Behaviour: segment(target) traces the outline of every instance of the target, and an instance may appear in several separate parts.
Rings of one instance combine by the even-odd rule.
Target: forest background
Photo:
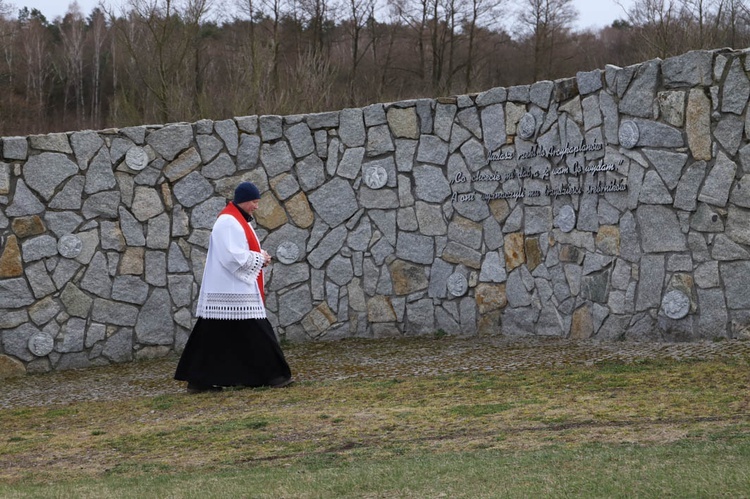
[[[574,29],[578,14],[571,0],[291,0],[230,0],[231,6],[215,0],[125,0],[117,10],[99,7],[86,14],[73,2],[65,15],[50,22],[38,9],[18,8],[0,0],[0,135],[7,136],[208,119],[216,120],[245,115],[313,113],[416,98],[456,95],[571,76],[610,64],[625,66],[657,57],[664,58],[696,49],[748,46],[750,39],[750,0],[634,0],[622,18],[603,28]]]

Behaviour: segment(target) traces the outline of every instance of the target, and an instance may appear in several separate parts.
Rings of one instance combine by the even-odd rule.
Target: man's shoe
[[[194,394],[208,392],[218,392],[222,391],[222,387],[218,386],[207,386],[190,383],[188,383],[187,388],[187,393]]]
[[[287,378],[279,382],[273,383],[271,383],[271,387],[274,388],[282,388],[287,387],[293,384],[294,382],[295,381],[291,378]]]

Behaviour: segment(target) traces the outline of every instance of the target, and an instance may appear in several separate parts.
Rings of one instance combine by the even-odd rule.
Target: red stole
[[[222,211],[219,216],[226,214],[234,217],[239,222],[245,233],[250,251],[261,253],[261,250],[259,242],[255,233],[238,208],[231,201]],[[265,303],[263,270],[261,269],[257,278],[257,282],[263,303]]]

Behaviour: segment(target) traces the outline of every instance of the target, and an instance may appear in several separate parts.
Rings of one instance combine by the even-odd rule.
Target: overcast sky
[[[576,28],[599,28],[610,25],[615,19],[621,19],[625,17],[623,9],[612,0],[572,0],[579,13],[579,20]],[[24,6],[38,9],[50,20],[63,15],[67,12],[70,1],[64,0],[5,0],[5,3],[14,4],[17,8],[13,11],[17,13],[18,9]],[[90,13],[100,0],[76,0],[85,16]],[[106,5],[119,6],[123,0],[103,0]],[[622,0],[623,5],[630,5],[633,0]]]

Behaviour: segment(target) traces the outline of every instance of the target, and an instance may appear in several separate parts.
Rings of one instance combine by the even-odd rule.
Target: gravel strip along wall
[[[254,181],[264,193],[256,221],[263,245],[276,259],[267,276],[267,308],[280,336],[290,341],[431,334],[538,336],[609,340],[674,341],[745,337],[750,318],[750,182],[743,177],[750,166],[750,121],[746,127],[750,61],[745,51],[699,51],[624,68],[611,66],[564,79],[447,98],[414,100],[310,115],[243,117],[227,120],[3,138],[0,168],[0,373],[10,374],[76,368],[164,356],[183,347],[190,332],[211,226],[240,180]]]

